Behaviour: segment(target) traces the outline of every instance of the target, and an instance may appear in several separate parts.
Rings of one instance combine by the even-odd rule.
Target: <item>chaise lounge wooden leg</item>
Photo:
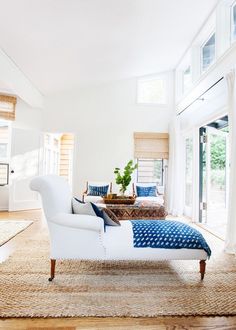
[[[205,279],[204,278],[206,266],[206,261],[205,260],[201,260],[200,263],[200,268],[201,280]]]
[[[55,259],[51,259],[51,277],[47,280],[52,281],[54,279],[55,275],[55,270],[56,260]]]

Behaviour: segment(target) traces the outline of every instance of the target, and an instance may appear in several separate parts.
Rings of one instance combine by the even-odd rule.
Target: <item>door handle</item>
[[[14,170],[10,170],[12,171],[9,173],[14,174],[15,173]]]

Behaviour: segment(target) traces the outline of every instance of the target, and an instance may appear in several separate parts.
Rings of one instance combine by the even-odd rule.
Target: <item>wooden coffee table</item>
[[[146,206],[138,205],[125,205],[121,204],[117,205],[113,204],[106,205],[106,207],[110,209],[116,215],[119,220],[136,220],[140,219],[147,220],[163,220],[166,218],[167,214],[166,210],[164,206],[156,203],[150,203],[150,205],[144,205]]]

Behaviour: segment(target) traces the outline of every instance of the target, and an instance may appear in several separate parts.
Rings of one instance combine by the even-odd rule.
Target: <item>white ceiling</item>
[[[1,93],[12,94],[14,94],[14,92],[4,81],[0,80],[0,89]]]
[[[217,0],[6,0],[0,0],[0,46],[11,58],[40,91],[44,94],[75,88],[79,85],[97,83],[166,71],[174,68],[186,49],[217,2]]]

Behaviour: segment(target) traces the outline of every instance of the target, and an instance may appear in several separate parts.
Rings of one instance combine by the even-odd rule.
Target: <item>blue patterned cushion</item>
[[[157,191],[156,186],[136,186],[137,192],[137,197],[156,197],[157,195]]]
[[[203,236],[199,231],[192,227],[186,224],[177,221],[165,220],[132,220],[133,236],[133,244],[135,248],[153,248],[176,249],[202,249],[206,251],[209,258],[211,254],[211,251]]]
[[[106,196],[108,192],[109,185],[103,186],[93,186],[89,185],[88,188],[88,194],[86,195],[93,196]]]

